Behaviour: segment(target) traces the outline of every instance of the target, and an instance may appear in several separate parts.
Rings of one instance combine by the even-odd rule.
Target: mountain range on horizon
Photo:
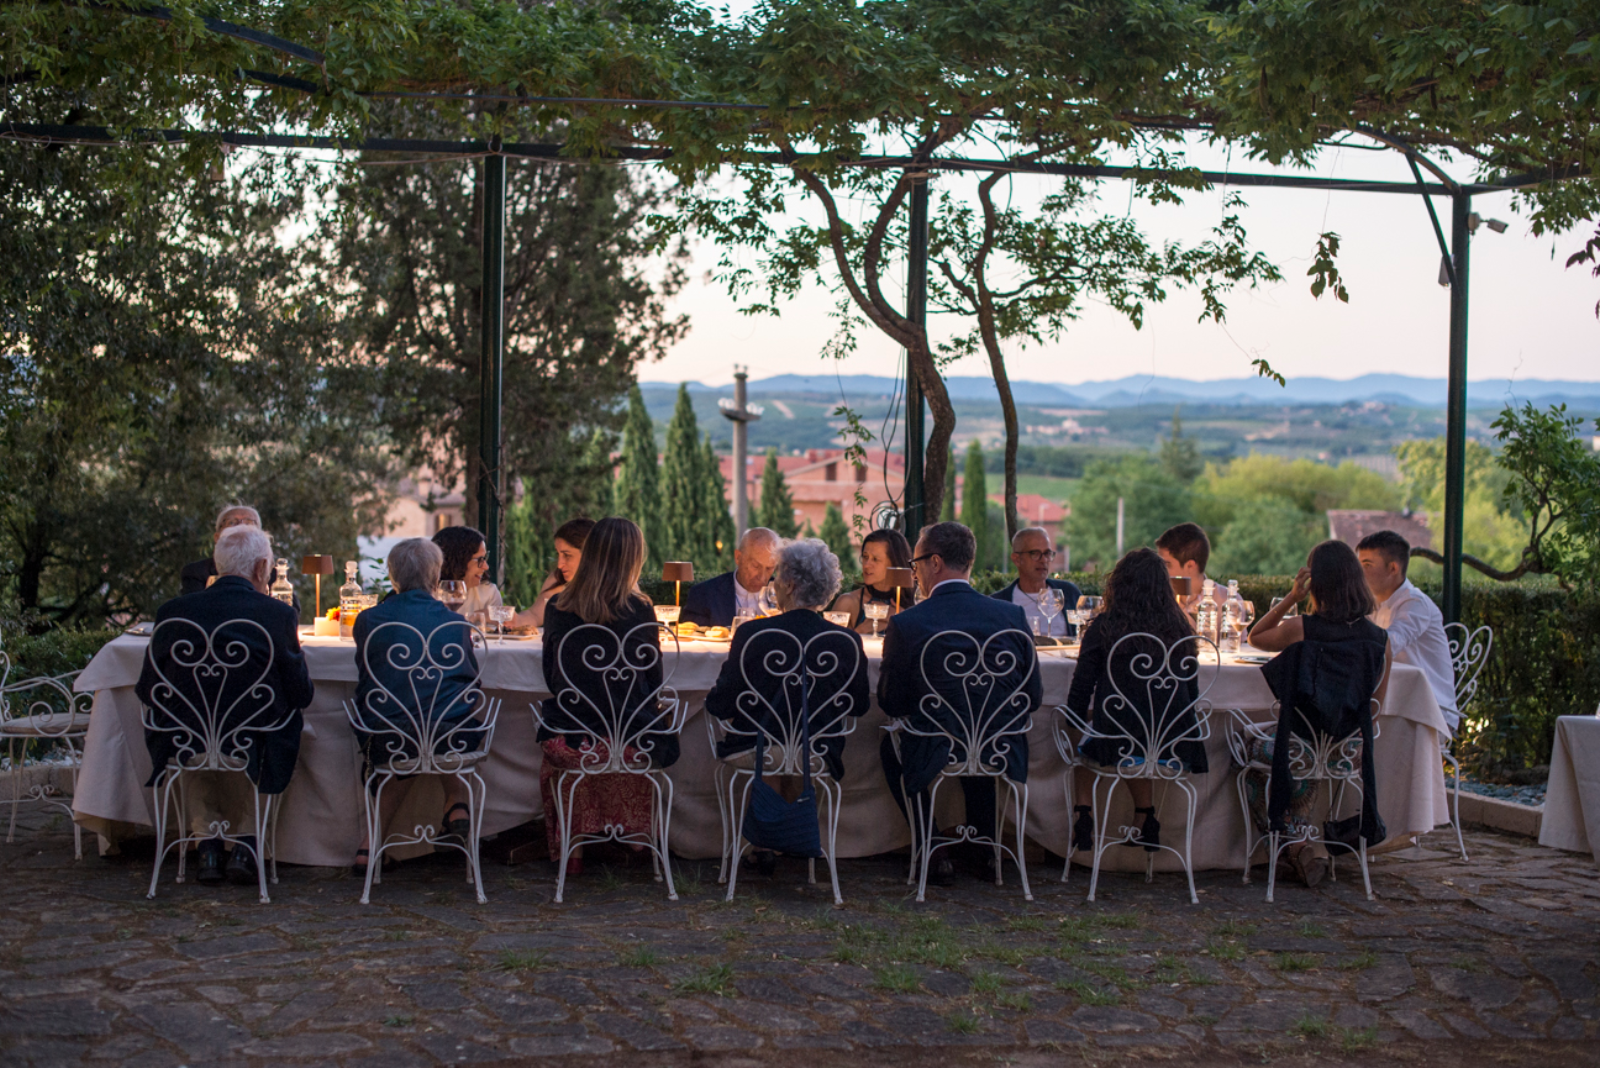
[[[1126,407],[1144,404],[1204,403],[1217,405],[1276,406],[1287,404],[1339,404],[1373,402],[1440,409],[1446,404],[1446,379],[1375,373],[1344,380],[1321,377],[1290,378],[1284,388],[1265,378],[1233,378],[1204,381],[1152,375],[1129,376],[1112,380],[1072,384],[1012,381],[1013,394],[1019,404],[1088,408]],[[1600,404],[1600,382],[1534,379],[1518,381],[1496,378],[1468,382],[1468,405],[1474,408],[1500,408],[1511,402]],[[875,375],[808,375],[786,374],[748,382],[751,398],[800,394],[841,396],[850,401],[891,394],[898,387],[895,378]],[[999,403],[993,380],[982,376],[952,376],[945,379],[952,400]],[[732,396],[733,385],[712,386],[690,381],[690,392]],[[641,381],[641,389],[677,388],[678,383]]]

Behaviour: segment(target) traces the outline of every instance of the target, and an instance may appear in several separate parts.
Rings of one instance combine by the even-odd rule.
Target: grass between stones
[[[733,986],[734,973],[730,965],[723,963],[703,966],[690,975],[678,981],[674,986],[675,992],[687,994],[707,994],[723,997],[734,997],[736,992]]]

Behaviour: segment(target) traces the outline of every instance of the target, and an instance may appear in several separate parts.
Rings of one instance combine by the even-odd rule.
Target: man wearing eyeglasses
[[[986,735],[1004,735],[985,746],[979,756],[1018,784],[1026,781],[1028,761],[1026,729],[1043,696],[1037,659],[1022,609],[979,593],[968,582],[977,547],[971,530],[957,522],[942,522],[925,528],[910,560],[924,600],[892,617],[884,639],[878,693],[880,709],[905,729],[886,733],[879,750],[890,790],[903,813],[911,797],[920,812],[929,812],[929,786],[955,760],[964,760],[966,753],[952,753],[952,738],[971,737],[975,727]],[[997,779],[986,774],[960,777],[966,808],[965,823],[975,836],[998,839]],[[982,650],[984,666],[995,670],[998,698],[1013,694],[1015,699],[988,702],[969,686],[975,677],[960,674],[976,666],[972,653]],[[931,857],[928,881],[946,886],[953,877],[953,864],[943,848]],[[922,837],[919,820],[911,819],[913,836]],[[982,724],[963,722],[966,716],[982,717]],[[992,850],[982,848],[981,855],[992,863]]]
[[[1082,591],[1071,581],[1048,578],[1057,555],[1048,532],[1040,527],[1021,528],[1012,539],[1011,560],[1018,574],[1017,580],[993,595],[995,599],[1010,602],[1022,608],[1035,634],[1049,638],[1063,638],[1072,636],[1076,629],[1067,623],[1066,613],[1075,608]],[[1060,592],[1061,604],[1047,615],[1041,608],[1045,590]]]

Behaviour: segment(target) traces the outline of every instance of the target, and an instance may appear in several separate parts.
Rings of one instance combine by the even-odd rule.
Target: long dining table
[[[361,838],[361,760],[343,703],[352,699],[358,677],[352,640],[306,636],[301,643],[316,693],[305,715],[298,767],[279,804],[278,855],[286,863],[339,867],[351,862]],[[102,851],[153,826],[153,792],[144,786],[152,773],[135,689],[150,639],[126,633],[104,646],[75,682],[78,691],[93,691],[93,710],[74,805],[76,822],[100,835]],[[1394,666],[1374,750],[1379,808],[1391,836],[1379,849],[1400,847],[1449,820],[1439,745],[1447,726],[1423,674],[1413,667]],[[541,818],[540,764],[531,704],[549,696],[542,669],[542,644],[537,640],[491,641],[478,651],[484,689],[502,704],[483,773],[488,789],[483,827],[486,836]],[[1197,870],[1242,867],[1246,829],[1226,740],[1235,711],[1254,722],[1272,722],[1274,700],[1258,665],[1226,658],[1201,667],[1200,682],[1213,709],[1206,748],[1210,770],[1193,778],[1198,793],[1192,859]],[[663,649],[668,683],[688,706],[679,760],[668,770],[675,791],[669,845],[680,858],[715,858],[721,854],[722,826],[714,783],[715,764],[703,704],[728,654],[727,642],[686,641]],[[1044,698],[1029,730],[1027,839],[1061,855],[1067,847],[1071,808],[1065,793],[1067,768],[1054,741],[1075,668],[1075,650],[1045,650],[1039,655]],[[909,846],[909,831],[888,790],[877,751],[887,719],[874,703],[847,738],[838,849],[843,858],[881,854]],[[442,811],[442,792],[433,780],[420,780],[406,793],[394,828],[437,822]],[[1173,789],[1162,804],[1163,842],[1181,844],[1184,819],[1182,793]],[[1142,870],[1146,859],[1141,849],[1108,850],[1101,866],[1114,870]],[[960,789],[944,789],[940,796],[941,823],[960,812]],[[1118,790],[1111,825],[1133,821],[1127,790]],[[875,693],[882,641],[867,639],[869,667]],[[1161,851],[1156,870],[1177,870],[1177,858]]]

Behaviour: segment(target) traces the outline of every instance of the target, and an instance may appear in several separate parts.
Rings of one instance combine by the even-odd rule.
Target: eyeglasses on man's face
[[[1056,550],[1037,550],[1021,551],[1014,554],[1018,556],[1027,558],[1037,563],[1053,559],[1057,554]]]
[[[925,562],[934,558],[940,554],[935,553],[929,553],[914,557],[909,561],[912,566]]]

